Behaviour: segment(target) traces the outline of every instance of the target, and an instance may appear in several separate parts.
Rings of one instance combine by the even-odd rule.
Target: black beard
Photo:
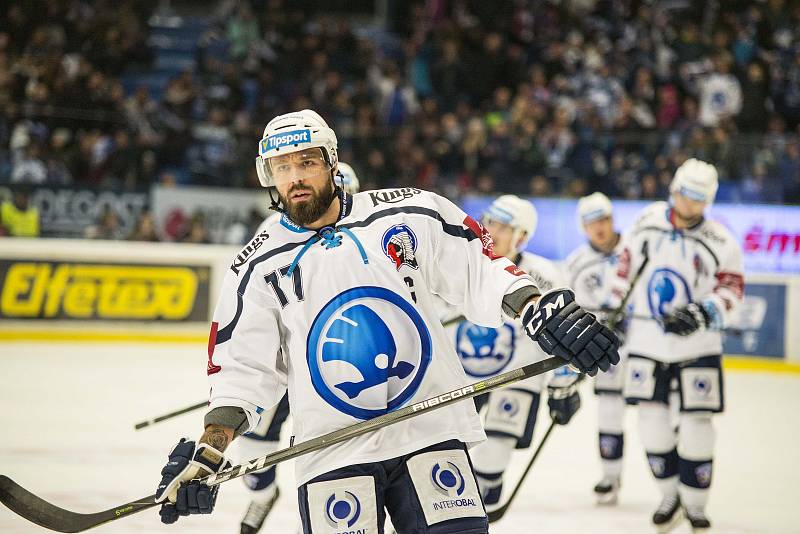
[[[310,188],[296,188],[288,192],[288,195],[297,190],[309,191],[312,198],[305,202],[298,204],[289,203],[285,197],[280,199],[286,208],[286,212],[290,220],[301,226],[307,226],[321,218],[329,208],[335,197],[335,192],[332,180],[328,180],[319,195]]]

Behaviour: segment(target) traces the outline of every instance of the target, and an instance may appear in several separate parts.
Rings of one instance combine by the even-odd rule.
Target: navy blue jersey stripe
[[[294,243],[288,243],[274,249],[272,249],[255,258],[250,262],[246,271],[241,280],[237,290],[237,310],[231,322],[223,328],[218,331],[216,343],[218,345],[227,341],[231,338],[232,333],[241,316],[243,309],[243,296],[252,273],[256,265],[280,253],[287,252],[304,245],[306,242],[296,242]],[[314,238],[317,234],[313,234],[310,238]]]
[[[402,206],[400,207],[387,208],[374,213],[362,221],[342,224],[340,225],[351,229],[366,227],[373,223],[377,220],[385,217],[401,213],[418,214],[430,217],[440,222],[445,233],[471,241],[479,237],[471,230],[461,225],[455,225],[446,222],[436,210],[417,206]]]

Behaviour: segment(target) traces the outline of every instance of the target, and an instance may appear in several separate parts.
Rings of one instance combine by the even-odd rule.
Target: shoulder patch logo
[[[230,267],[232,271],[238,275],[240,269],[247,261],[261,246],[269,237],[269,235],[266,231],[262,231],[252,239],[248,245],[244,247],[236,257]]]
[[[386,256],[395,264],[396,270],[399,270],[404,264],[414,269],[418,269],[418,263],[416,259],[415,254],[417,247],[417,239],[410,227],[404,224],[396,224],[387,229],[382,238],[382,248]]]

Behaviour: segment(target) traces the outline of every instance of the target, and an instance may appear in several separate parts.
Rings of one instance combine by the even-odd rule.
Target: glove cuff
[[[191,462],[195,466],[206,472],[205,474],[210,474],[219,472],[222,467],[228,462],[223,453],[210,445],[203,443],[198,445]]]

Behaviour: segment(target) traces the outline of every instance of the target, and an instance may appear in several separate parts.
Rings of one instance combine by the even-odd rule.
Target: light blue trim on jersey
[[[355,234],[347,227],[339,227],[337,229],[350,237],[355,243],[358,249],[364,264],[368,264],[369,262],[364,248],[362,244]]]
[[[355,234],[349,228],[343,227],[326,227],[320,230],[318,234],[307,241],[295,257],[285,275],[287,277],[291,277],[300,260],[310,247],[319,241],[327,249],[335,248],[341,245],[342,237],[339,232],[343,233],[352,239],[357,247],[364,264],[369,264],[367,255],[362,244]]]
[[[300,260],[309,248],[319,241],[320,241],[320,237],[315,235],[306,242],[295,257],[290,265],[289,269],[286,272],[285,277],[291,277],[294,271]]]

